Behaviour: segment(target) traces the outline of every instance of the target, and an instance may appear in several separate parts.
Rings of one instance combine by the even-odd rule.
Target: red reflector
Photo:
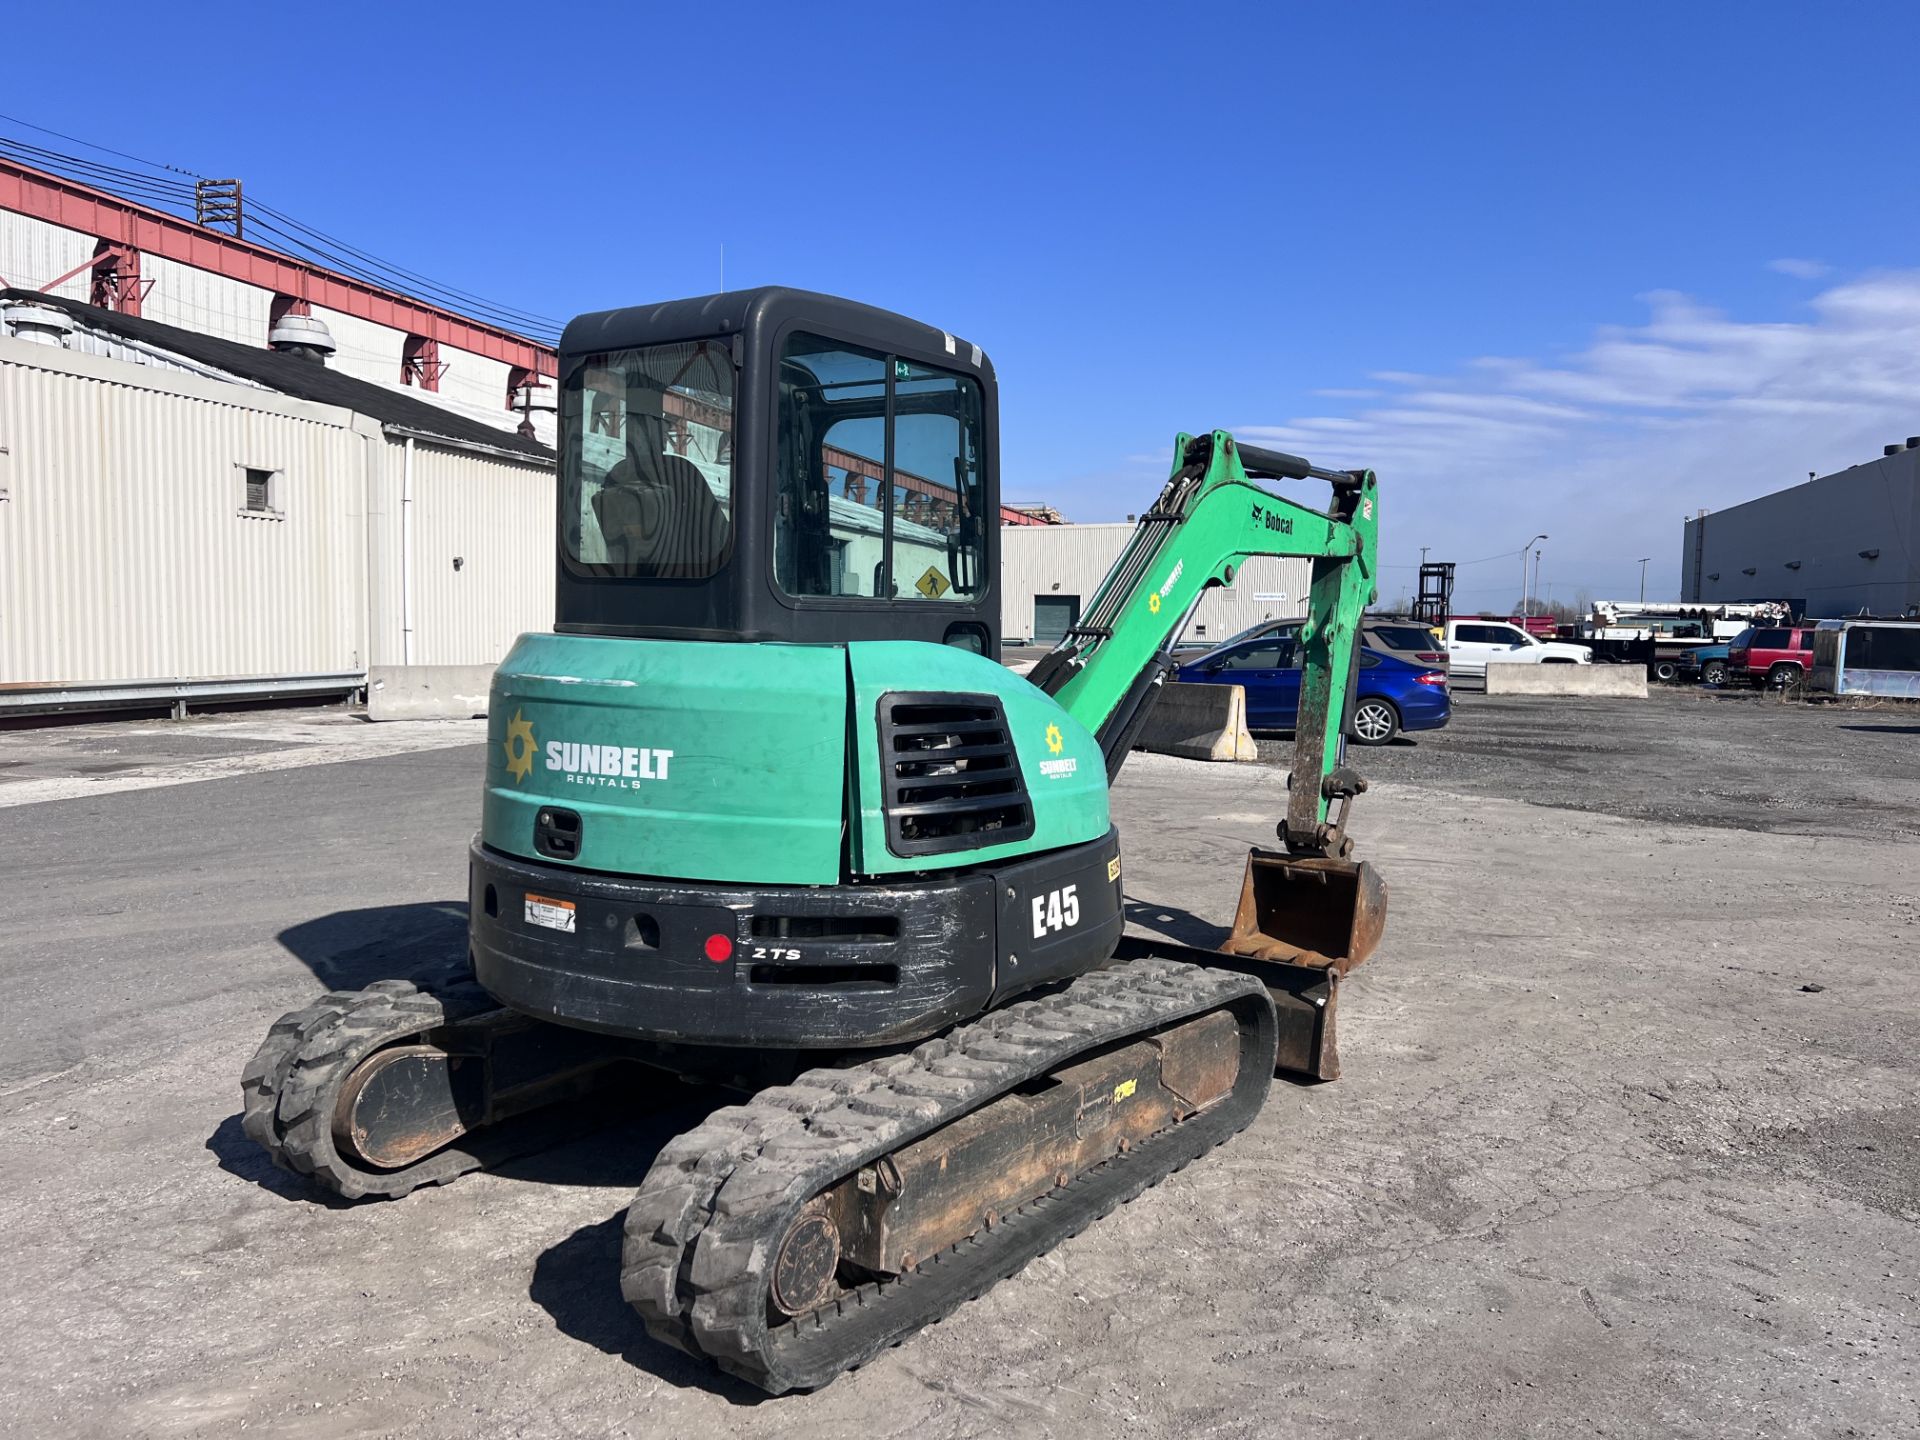
[[[1449,677],[1444,672],[1429,672],[1416,677],[1416,683],[1432,686],[1445,686]]]
[[[704,952],[708,959],[716,963],[723,963],[731,957],[733,950],[733,942],[726,935],[716,933],[708,937],[704,943]]]

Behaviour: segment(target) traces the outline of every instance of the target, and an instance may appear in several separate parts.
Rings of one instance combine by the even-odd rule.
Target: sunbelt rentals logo
[[[1072,775],[1077,771],[1077,758],[1072,757],[1042,759],[1039,764],[1040,773],[1048,779],[1057,779]],[[1060,757],[1065,747],[1065,736],[1057,724],[1049,723],[1045,735],[1046,746],[1051,756]]]
[[[538,759],[547,772],[561,775],[565,783],[608,788],[634,789],[647,782],[667,780],[675,750],[659,747],[592,744],[552,739],[542,748],[536,739],[532,723],[517,709],[503,741],[507,771],[516,783],[523,783],[531,774]]]

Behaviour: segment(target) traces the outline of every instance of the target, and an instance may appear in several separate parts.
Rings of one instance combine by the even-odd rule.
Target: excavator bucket
[[[1339,1078],[1335,1020],[1338,985],[1344,976],[1374,952],[1385,926],[1387,887],[1368,863],[1322,857],[1298,857],[1254,848],[1250,854],[1232,931],[1220,949],[1248,964],[1239,967],[1265,980],[1280,1017],[1280,1044],[1276,1070],[1323,1080]]]

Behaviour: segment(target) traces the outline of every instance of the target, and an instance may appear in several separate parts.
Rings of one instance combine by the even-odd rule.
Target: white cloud
[[[1549,363],[1518,357],[1468,357],[1447,375],[1373,371],[1384,392],[1371,403],[1281,420],[1260,417],[1235,431],[1250,441],[1304,453],[1319,464],[1371,465],[1381,473],[1384,563],[1383,592],[1408,590],[1422,544],[1438,559],[1473,560],[1519,544],[1538,530],[1553,534],[1541,573],[1563,599],[1578,587],[1601,593],[1638,584],[1637,556],[1652,554],[1648,590],[1677,591],[1683,518],[1700,507],[1719,508],[1879,455],[1881,445],[1920,431],[1920,271],[1883,273],[1833,285],[1813,298],[1803,320],[1738,321],[1685,295],[1664,291],[1643,296],[1649,314],[1643,325],[1598,327],[1584,349]],[[1514,598],[1504,562],[1490,561],[1458,574],[1464,604],[1506,604]]]
[[[1818,280],[1832,273],[1832,266],[1816,260],[1786,257],[1770,261],[1768,269],[1801,280]]]

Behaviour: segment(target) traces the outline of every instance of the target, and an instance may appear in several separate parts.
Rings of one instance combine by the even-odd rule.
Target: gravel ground
[[[1353,763],[1372,780],[1408,782],[1464,795],[1509,797],[1536,804],[1646,821],[1812,836],[1844,835],[1904,840],[1920,837],[1920,705],[1886,701],[1875,707],[1784,702],[1771,693],[1654,686],[1647,699],[1542,699],[1457,690],[1449,728],[1402,737],[1387,747],[1352,750]],[[1261,735],[1261,760],[1282,767],[1291,762],[1290,736]]]
[[[1900,1436],[1920,1433],[1920,1141],[1919,847],[1912,845],[1912,736],[1844,726],[1907,721],[1672,697],[1605,708],[1463,697],[1454,730],[1360,760],[1379,783],[1356,807],[1355,835],[1392,887],[1386,944],[1341,992],[1343,1080],[1311,1089],[1282,1086],[1253,1128],[920,1336],[816,1394],[767,1401],[646,1340],[619,1297],[614,1267],[624,1204],[660,1142],[716,1098],[675,1087],[641,1096],[626,1128],[396,1203],[328,1205],[271,1169],[238,1133],[237,1074],[272,1017],[322,989],[406,971],[461,946],[464,841],[475,820],[479,747],[464,743],[354,759],[351,743],[311,744],[319,760],[142,789],[140,769],[100,778],[101,793],[0,806],[15,921],[0,937],[0,1213],[10,1282],[0,1289],[0,1434],[96,1436],[1002,1436]],[[1285,793],[1278,770],[1138,757],[1116,787],[1132,920],[1144,930],[1203,940],[1231,914],[1244,847],[1269,837]]]

